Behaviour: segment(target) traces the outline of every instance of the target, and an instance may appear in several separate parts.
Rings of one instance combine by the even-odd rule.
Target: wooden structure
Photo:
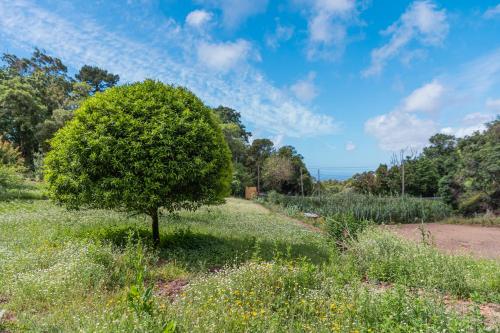
[[[257,187],[246,187],[245,190],[245,199],[249,200],[253,199],[258,196]]]

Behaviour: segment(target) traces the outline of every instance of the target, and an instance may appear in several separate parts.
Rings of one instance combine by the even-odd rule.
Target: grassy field
[[[46,200],[16,200],[0,203],[0,308],[2,315],[0,331],[19,332],[273,332],[494,332],[495,328],[481,316],[478,305],[483,302],[500,302],[500,266],[498,262],[446,256],[427,246],[402,241],[389,234],[368,228],[345,252],[339,252],[326,234],[307,229],[303,225],[251,202],[229,199],[226,205],[161,217],[161,244],[159,251],[150,247],[150,223],[143,217],[101,210],[69,212]],[[451,299],[470,300],[468,312],[459,312],[446,304]]]

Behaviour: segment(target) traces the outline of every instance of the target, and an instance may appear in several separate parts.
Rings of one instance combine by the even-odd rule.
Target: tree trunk
[[[158,247],[160,244],[159,224],[158,211],[158,209],[156,208],[151,211],[150,215],[152,219],[152,227],[153,243],[155,247]]]

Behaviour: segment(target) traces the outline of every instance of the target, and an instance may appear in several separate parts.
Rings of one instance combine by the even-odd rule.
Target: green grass
[[[14,186],[9,187],[5,188],[0,186],[0,201],[27,200],[37,200],[48,199],[44,193],[44,184],[42,183],[23,180]]]
[[[396,238],[391,234],[373,228],[364,233],[348,250],[346,254],[347,260],[360,275],[373,282],[385,282],[401,284],[410,287],[434,290],[464,298],[470,298],[485,302],[489,301],[500,303],[500,266],[498,262],[487,260],[480,260],[462,256],[451,256],[440,252],[432,247]]]
[[[284,212],[290,215],[300,214],[306,212],[313,212],[325,217],[334,216],[340,214],[352,214],[357,220],[370,220],[376,223],[408,223],[436,221],[451,216],[451,208],[439,200],[430,200],[408,196],[404,197],[393,196],[383,197],[350,193],[337,194],[321,197],[311,197],[287,196],[276,193],[270,193],[266,199],[267,203],[280,206]]]
[[[410,332],[415,331],[480,332],[487,331],[477,310],[473,309],[466,315],[456,313],[443,303],[445,295],[482,301],[499,301],[500,266],[497,262],[442,255],[433,249],[404,242],[391,235],[367,230],[344,252],[339,252],[327,235],[309,230],[287,218],[248,201],[229,199],[226,205],[161,217],[161,245],[159,250],[152,250],[150,242],[151,235],[149,219],[103,210],[67,211],[46,200],[13,200],[0,202],[0,309],[8,310],[8,320],[0,321],[0,331],[23,332],[172,332],[174,324],[177,332],[301,332],[306,331],[323,332]],[[158,281],[168,282],[175,279],[187,279],[189,284],[173,303],[160,294]],[[376,284],[381,281],[391,283],[391,288],[380,291]],[[147,292],[150,286],[154,286],[152,295]]]
[[[452,224],[475,225],[480,225],[485,226],[500,227],[500,216],[491,213],[484,214],[472,217],[462,217],[456,216],[448,218],[440,222],[447,224]]]
[[[176,303],[170,307],[179,326],[183,330],[191,332],[324,332],[435,332],[439,331],[458,332],[462,331],[479,332],[485,330],[476,314],[461,316],[455,313],[447,313],[445,306],[436,299],[415,294],[400,286],[383,292],[375,292],[366,285],[354,280],[346,284],[335,274],[334,268],[319,268],[307,262],[278,262],[267,263],[250,263],[236,269],[231,269],[215,276],[209,276],[198,279],[191,284]]]

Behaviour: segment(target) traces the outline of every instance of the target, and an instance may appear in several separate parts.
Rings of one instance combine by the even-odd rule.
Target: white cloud
[[[500,113],[500,98],[498,99],[494,99],[489,98],[486,102],[486,108],[491,110],[494,112]]]
[[[248,18],[254,15],[265,12],[269,0],[251,0],[253,1],[245,0],[199,0],[196,2],[214,7],[222,10],[222,19],[224,27],[231,29],[236,28]]]
[[[442,128],[440,132],[446,134],[453,135],[457,137],[464,137],[473,134],[474,132],[487,130],[485,123],[489,122],[495,119],[494,115],[490,113],[486,113],[474,112],[466,115],[462,120],[462,126],[458,127],[448,127]]]
[[[315,7],[316,7],[318,11],[324,11],[332,13],[344,13],[352,10],[355,6],[355,1],[353,0],[316,0],[315,3]]]
[[[304,4],[307,9],[308,21],[308,29],[309,37],[307,51],[307,55],[308,59],[313,60],[319,58],[331,58],[338,57],[343,51],[347,42],[347,31],[349,26],[359,23],[359,11],[355,0],[298,0],[298,2]]]
[[[203,27],[212,19],[213,15],[213,14],[207,11],[203,10],[195,10],[191,12],[186,16],[186,23],[190,26],[198,29]]]
[[[201,42],[198,47],[197,53],[199,61],[208,67],[217,70],[226,71],[244,62],[250,55],[251,45],[248,41],[241,39],[234,42],[216,43]]]
[[[283,146],[284,136],[281,134],[279,134],[275,136],[270,140],[274,143],[275,148],[279,148]]]
[[[422,1],[416,1],[411,4],[398,20],[381,33],[390,36],[389,42],[379,48],[374,49],[371,53],[371,66],[362,72],[364,76],[370,76],[380,74],[388,61],[397,56],[414,40],[418,41],[423,45],[438,45],[442,43],[448,33],[449,27],[445,10],[439,10],[434,2],[426,0]]]
[[[416,89],[406,97],[396,109],[388,113],[372,118],[365,122],[365,131],[376,138],[381,149],[385,150],[394,151],[407,148],[420,149],[426,145],[429,137],[436,133],[438,129],[437,125],[433,120],[421,118],[417,113],[432,113],[439,110],[445,89],[442,84],[435,80]]]
[[[479,96],[480,94],[485,92],[489,89],[496,83],[497,83],[500,77],[500,48],[495,49],[495,50],[468,63],[463,66],[458,74],[449,79],[451,85],[453,85],[465,95],[475,95]]]
[[[497,5],[486,10],[484,14],[483,15],[484,18],[489,19],[493,18],[500,15],[500,4]]]
[[[413,91],[404,101],[403,106],[403,110],[407,112],[432,112],[436,111],[440,108],[443,95],[445,90],[442,84],[436,81],[433,81]]]
[[[491,121],[495,119],[495,115],[491,113],[487,113],[475,112],[473,113],[467,114],[463,119],[463,123],[467,125],[477,126],[478,125],[484,124]]]
[[[369,119],[365,124],[365,131],[376,138],[381,149],[389,151],[396,151],[409,148],[420,149],[426,145],[428,138],[437,132],[437,126],[433,120],[419,119],[416,115],[397,110],[392,112]]]
[[[376,138],[381,148],[387,150],[395,150],[408,147],[419,148],[427,144],[427,139],[439,129],[443,133],[453,134],[460,137],[471,134],[475,131],[486,129],[484,124],[495,119],[500,113],[500,99],[485,98],[484,94],[497,87],[500,80],[500,48],[489,53],[459,67],[458,72],[453,75],[444,75],[416,89],[411,93],[391,112],[368,120],[365,124],[365,131]],[[443,112],[449,109],[454,113],[447,117],[449,121],[455,119],[457,110],[471,108],[480,109],[483,104],[485,111],[466,114],[456,126],[450,126],[443,124],[439,126],[434,120],[422,118],[424,116],[433,116],[435,112]]]
[[[477,131],[482,131],[486,128],[485,127],[484,125],[477,125],[479,126],[460,127],[456,128],[448,127],[442,128],[439,133],[450,135],[452,135],[456,137],[461,137],[469,136],[472,134]]]
[[[351,141],[350,141],[346,143],[345,148],[346,151],[352,151],[356,149],[356,145]]]
[[[306,102],[312,101],[318,94],[317,89],[314,83],[314,80],[316,76],[315,72],[310,72],[307,78],[298,81],[290,87],[291,90],[299,100]]]
[[[294,33],[294,27],[292,26],[287,26],[281,25],[279,21],[277,21],[276,27],[274,33],[266,36],[266,43],[270,48],[274,49],[278,48],[281,42],[285,42],[291,39]]]
[[[61,59],[74,68],[87,64],[94,64],[120,75],[124,83],[151,78],[188,87],[210,106],[223,104],[236,109],[242,113],[243,120],[257,128],[265,135],[283,135],[289,137],[298,137],[331,134],[339,127],[332,117],[315,113],[291,96],[287,89],[279,89],[271,83],[257,70],[248,64],[244,63],[233,71],[223,72],[207,71],[205,67],[196,61],[198,55],[197,48],[199,41],[172,22],[159,33],[158,44],[150,44],[140,43],[95,24],[82,20],[77,22],[40,8],[34,2],[24,0],[10,2],[0,1],[0,12],[10,14],[0,16],[0,35],[2,40],[8,40],[11,45],[29,52],[35,44]],[[217,60],[211,60],[213,64],[217,64]]]

